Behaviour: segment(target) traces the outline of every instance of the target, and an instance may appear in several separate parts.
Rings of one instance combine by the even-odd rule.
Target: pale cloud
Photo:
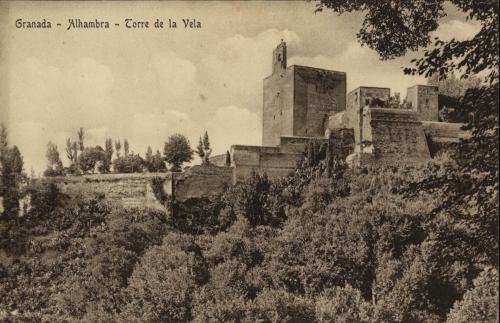
[[[471,20],[463,21],[454,19],[443,23],[441,23],[439,27],[433,35],[438,37],[443,40],[450,40],[454,38],[461,41],[465,40],[470,39],[479,32],[481,26],[479,22]]]
[[[217,45],[212,53],[202,60],[200,64],[200,80],[201,92],[206,95],[208,104],[213,106],[230,105],[237,105],[254,112],[262,109],[262,80],[270,74],[272,61],[272,52],[281,39],[285,39],[292,45],[300,42],[298,35],[292,31],[270,29],[260,33],[253,37],[248,37],[237,35],[221,40]]]
[[[347,90],[348,92],[360,86],[389,87],[392,93],[399,91],[404,98],[407,88],[416,84],[425,84],[426,80],[422,77],[418,76],[408,76],[403,74],[402,67],[409,66],[408,59],[399,59],[390,64],[384,64],[375,52],[366,47],[361,46],[357,41],[353,41],[346,46],[345,50],[334,56],[325,56],[321,55],[312,57],[304,56],[293,56],[290,60],[290,64],[304,65],[309,66],[345,72],[347,73]]]
[[[34,120],[45,123],[60,130],[68,131],[79,126],[95,126],[108,119],[114,113],[110,92],[113,85],[113,77],[111,71],[105,65],[97,63],[94,59],[85,57],[78,60],[67,69],[63,69],[42,63],[38,58],[29,57],[25,60],[12,66],[9,70],[10,79],[9,86],[10,100],[13,112],[10,116],[12,122],[24,120]]]
[[[152,85],[145,88],[150,92],[146,95],[153,95],[157,94],[156,103],[168,104],[168,109],[177,109],[183,111],[192,98],[193,91],[196,87],[196,83],[197,70],[195,66],[191,61],[182,58],[172,51],[156,53],[151,56],[148,63],[145,67],[145,73],[140,80],[141,84],[137,84],[137,86],[144,86],[144,83]]]
[[[45,155],[48,142],[51,141],[57,144],[59,149],[61,159],[65,161],[64,148],[64,141],[68,134],[68,133],[61,131],[56,131],[47,124],[42,122],[32,121],[22,121],[18,122],[12,123],[9,132],[9,137],[13,143],[17,145],[21,151],[25,164],[25,171],[29,172],[32,167],[37,174],[41,174],[47,165],[46,157]]]
[[[230,149],[230,146],[235,144],[260,145],[261,143],[262,124],[260,116],[255,113],[245,109],[234,106],[219,107],[213,116],[207,120],[205,127],[209,134],[212,144],[214,154],[221,154]]]

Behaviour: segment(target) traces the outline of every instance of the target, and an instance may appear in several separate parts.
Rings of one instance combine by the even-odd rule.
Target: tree
[[[148,169],[148,171],[152,172],[152,168],[151,164],[153,155],[152,150],[153,149],[149,146],[148,145],[144,160],[146,168]]]
[[[9,148],[8,144],[7,129],[2,123],[0,126],[0,196],[2,199],[0,204],[3,208],[3,217],[8,217],[6,218],[17,216],[19,209],[19,200],[21,196],[20,191],[20,186],[25,179],[25,175],[23,173],[23,159],[17,146]]]
[[[73,143],[70,138],[67,138],[66,143],[66,149],[65,147],[66,156],[68,159],[71,165],[73,165],[75,162],[75,153],[73,149]]]
[[[165,165],[164,160],[159,151],[158,149],[154,156],[152,150],[150,146],[149,145],[145,155],[144,163],[149,172],[164,172],[166,169]]]
[[[7,129],[3,123],[1,124],[0,125],[0,152],[5,152],[8,146],[7,136]]]
[[[129,144],[127,139],[124,139],[123,144],[124,150],[124,154],[126,157],[129,153]]]
[[[121,144],[120,140],[116,140],[118,141],[115,141],[115,147],[117,158],[119,158],[121,154]]]
[[[206,130],[205,132],[202,140],[202,137],[199,138],[199,142],[195,152],[197,153],[201,160],[203,165],[208,165],[209,163],[209,158],[211,154],[212,150],[210,147],[210,143],[208,133]]]
[[[226,151],[225,167],[226,165],[227,167],[231,166],[231,156],[229,151]]]
[[[49,141],[49,142],[47,146],[46,158],[48,163],[46,171],[44,172],[44,176],[61,176],[64,174],[62,160],[61,162],[60,157],[57,145]]]
[[[470,121],[471,115],[461,106],[460,101],[466,93],[467,89],[473,89],[481,86],[481,79],[477,77],[473,76],[466,79],[457,78],[453,72],[450,76],[444,79],[435,74],[426,80],[429,85],[438,86],[439,90],[439,118],[441,121],[450,122],[466,123]]]
[[[203,142],[201,137],[200,136],[198,145],[196,149],[196,153],[200,158],[203,164],[205,152],[204,151]]]
[[[210,143],[208,133],[206,130],[203,137],[203,146],[204,150],[209,150],[210,148]]]
[[[110,172],[112,158],[113,152],[113,142],[111,138],[106,138],[105,143],[105,156],[103,168],[106,173]]]
[[[106,156],[104,149],[99,146],[94,147],[86,147],[79,157],[79,165],[82,171],[87,172],[95,173],[96,167],[99,172],[103,172],[105,171],[104,167]]]
[[[158,172],[165,172],[166,170],[166,166],[163,158],[159,150],[157,150],[155,154],[152,158],[151,163],[153,171]]]
[[[116,158],[113,162],[113,167],[115,172],[120,173],[137,173],[143,171],[144,161],[139,155],[129,154],[130,155],[123,156]]]
[[[67,138],[66,143],[66,149],[65,147],[66,156],[68,159],[70,163],[70,165],[67,170],[69,174],[75,174],[78,170],[78,144],[77,142],[73,142],[70,138]]]
[[[78,168],[78,164],[77,166],[78,160],[78,150],[79,146],[77,142],[75,140],[72,144],[73,153],[74,157],[75,167]]]
[[[473,76],[465,79],[456,77],[455,73],[452,72],[451,75],[445,78],[440,78],[438,74],[434,74],[426,80],[428,85],[438,86],[440,95],[445,95],[457,99],[463,97],[468,89],[476,88],[481,85],[481,80],[479,77]]]
[[[85,134],[83,128],[80,128],[77,134],[78,138],[78,142],[79,150],[82,151],[83,151],[85,147],[84,146],[84,142]]]
[[[181,134],[175,134],[170,136],[165,144],[164,149],[164,153],[165,159],[168,163],[172,165],[172,171],[181,171],[181,165],[185,162],[190,162],[193,158],[193,151],[190,146],[189,140],[185,136]]]
[[[205,165],[207,165],[211,162],[209,160],[212,150],[210,146],[210,143],[208,133],[206,130],[203,137],[203,144],[204,156],[203,160]]]

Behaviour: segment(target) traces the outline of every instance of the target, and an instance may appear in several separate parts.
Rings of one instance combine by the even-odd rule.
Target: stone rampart
[[[220,167],[212,165],[198,165],[192,167],[181,173],[175,174],[174,189],[175,199],[178,201],[183,201],[190,198],[197,198],[215,196],[225,191],[233,182],[233,167]]]
[[[75,196],[81,194],[103,194],[109,200],[117,203],[125,207],[148,207],[161,209],[165,208],[156,199],[152,190],[151,183],[151,178],[156,177],[165,178],[164,189],[165,193],[171,194],[171,173],[135,173],[133,174],[103,174],[46,178],[41,179],[42,181],[55,183],[62,192],[71,196]]]
[[[382,108],[372,108],[366,107],[363,112],[362,139],[361,137],[363,147],[361,152],[367,152],[372,153],[375,158],[380,160],[382,159],[393,162],[407,162],[422,161],[430,158],[429,150],[427,146],[424,130],[421,123],[418,119],[417,113],[410,110],[406,110]]]

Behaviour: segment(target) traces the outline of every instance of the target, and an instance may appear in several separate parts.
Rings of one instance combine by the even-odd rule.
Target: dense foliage
[[[445,213],[435,213],[448,193],[441,191],[407,193],[419,179],[459,167],[450,157],[445,156],[427,165],[401,168],[365,168],[350,170],[336,165],[331,176],[318,165],[311,167],[304,163],[288,178],[275,181],[257,173],[218,197],[174,203],[172,210],[124,209],[108,203],[102,196],[64,195],[53,185],[34,183],[29,186],[33,207],[16,225],[3,225],[1,235],[8,233],[11,238],[2,245],[0,276],[0,312],[5,320],[16,319],[52,321],[77,320],[91,321],[204,322],[212,321],[269,322],[410,322],[457,322],[462,315],[475,319],[481,315],[493,322],[496,316],[498,267],[486,242],[499,239],[489,230],[479,240],[474,229],[461,225]]]

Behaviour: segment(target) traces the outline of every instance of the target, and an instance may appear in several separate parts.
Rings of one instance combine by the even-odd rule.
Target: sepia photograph
[[[240,323],[411,322],[452,323],[499,322],[499,2],[495,0],[450,0],[116,1],[0,1],[0,322],[231,322]]]

